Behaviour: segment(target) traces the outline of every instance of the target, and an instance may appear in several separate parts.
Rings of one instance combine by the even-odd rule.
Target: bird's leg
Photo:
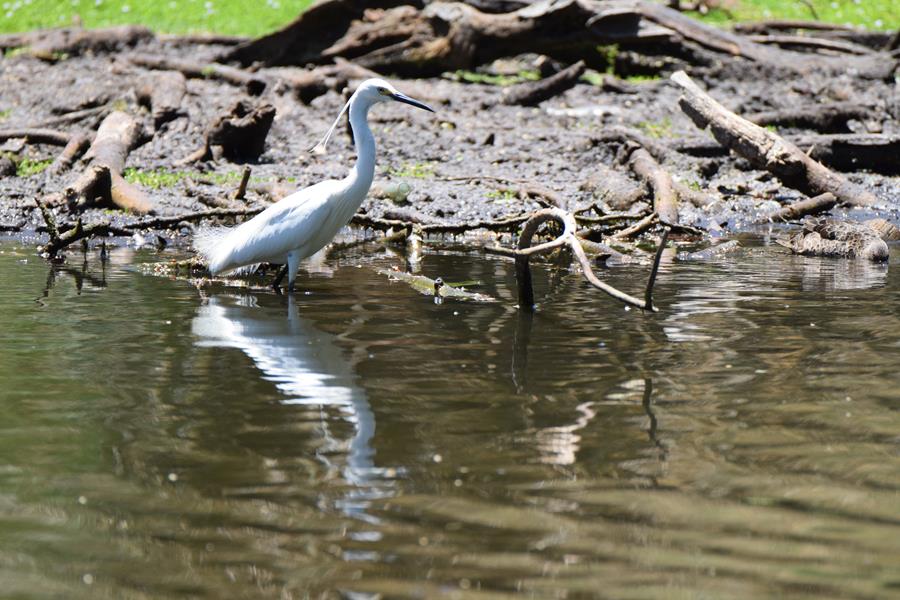
[[[284,278],[288,272],[288,265],[286,264],[280,268],[278,273],[272,285],[276,292],[280,292],[281,288],[281,284]]]
[[[288,253],[287,258],[287,263],[286,267],[288,272],[288,292],[293,294],[297,272],[300,262],[300,257],[299,252],[293,251]]]

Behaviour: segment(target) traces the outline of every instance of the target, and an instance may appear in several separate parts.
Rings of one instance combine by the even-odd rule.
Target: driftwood
[[[859,258],[879,262],[887,261],[889,257],[889,248],[874,229],[864,224],[850,221],[840,221],[832,219],[809,219],[805,222],[803,230],[793,235],[787,240],[775,240],[781,245],[788,248],[794,253],[804,255],[849,258]]]
[[[247,65],[258,62],[269,66],[328,62],[340,56],[377,71],[425,76],[458,69],[470,69],[502,57],[531,52],[539,44],[542,53],[568,63],[583,59],[592,67],[606,67],[607,59],[595,50],[598,44],[616,44],[624,51],[666,54],[698,63],[710,64],[716,59],[729,60],[738,59],[786,72],[845,72],[851,69],[867,78],[891,79],[897,59],[884,52],[865,56],[814,56],[754,42],[746,36],[711,27],[657,3],[641,0],[543,0],[509,13],[491,14],[459,2],[433,2],[422,8],[416,4],[397,6],[400,2],[377,2],[368,7],[354,0],[327,0],[321,1],[280,32],[237,47],[225,57]]]
[[[121,175],[128,154],[138,143],[142,134],[142,125],[132,115],[116,110],[104,119],[85,158],[91,161],[92,166],[101,167],[100,169],[90,169],[84,174],[92,176],[89,181],[81,181],[80,190],[92,190],[92,196],[79,194],[88,202],[99,198],[118,207],[138,213],[147,213],[153,211],[153,202],[139,189],[126,181]],[[108,174],[108,186],[104,174],[103,166]]]
[[[653,202],[654,212],[658,215],[660,222],[666,225],[677,225],[679,220],[677,197],[673,182],[671,177],[643,147],[637,147],[632,150],[628,159],[628,164],[632,171],[646,183],[653,193]]]
[[[718,142],[734,151],[752,163],[768,170],[786,184],[810,195],[830,192],[842,203],[859,206],[869,206],[877,203],[877,198],[870,192],[828,169],[805,154],[796,146],[772,132],[757,126],[729,111],[704,92],[683,72],[677,72],[670,78],[683,89],[684,94],[679,101],[681,108],[701,130],[709,127]]]
[[[877,111],[872,107],[850,102],[837,103],[804,105],[786,109],[781,109],[749,114],[743,116],[748,120],[760,126],[775,125],[811,129],[825,133],[849,133],[848,121],[855,119],[859,120],[872,118]]]
[[[143,105],[149,108],[153,117],[154,125],[157,129],[165,123],[174,119],[180,114],[182,101],[186,92],[186,78],[180,71],[164,71],[147,78],[137,90],[138,101]]]
[[[190,78],[209,78],[221,80],[237,86],[244,87],[247,93],[252,96],[258,96],[265,90],[267,82],[255,74],[233,67],[217,63],[209,63],[180,59],[171,59],[166,57],[147,55],[136,55],[129,58],[134,65],[150,69],[169,71],[177,71]]]
[[[64,55],[74,56],[90,52],[112,52],[135,46],[141,42],[153,39],[154,35],[152,31],[145,27],[130,25],[99,29],[65,28],[58,29],[42,30],[22,34],[0,35],[0,48],[5,49],[27,47],[31,55],[47,60],[57,60]]]
[[[799,219],[799,218],[828,211],[837,204],[837,200],[832,193],[826,193],[810,198],[800,200],[782,208],[766,217],[768,220],[785,222]]]
[[[652,291],[662,253],[666,243],[668,230],[664,231],[650,273],[643,300],[636,298],[613,287],[599,280],[594,273],[589,259],[575,234],[577,227],[573,214],[554,208],[539,211],[530,216],[523,226],[516,250],[510,250],[500,247],[489,247],[490,252],[515,257],[519,308],[526,311],[533,311],[535,303],[529,261],[531,256],[549,253],[562,248],[570,249],[581,267],[583,276],[591,285],[627,305],[654,312],[658,310],[652,303]],[[552,241],[532,246],[532,239],[540,226],[550,221],[554,221],[563,229],[562,233]]]
[[[255,106],[246,101],[242,100],[234,104],[228,113],[217,118],[210,126],[205,133],[202,147],[195,152],[176,163],[182,165],[202,160],[206,160],[220,155],[232,161],[243,162],[257,160],[265,149],[265,141],[275,117],[275,109],[271,104],[263,103]]]
[[[532,106],[558,95],[575,86],[585,71],[585,61],[579,61],[574,64],[546,78],[532,82],[527,82],[508,88],[503,95],[503,104],[516,105]]]
[[[381,77],[378,73],[362,67],[342,58],[335,58],[335,64],[322,66],[312,69],[299,71],[295,70],[283,70],[276,73],[278,81],[288,86],[299,100],[306,104],[329,91],[341,91],[353,80],[362,80],[374,77]]]

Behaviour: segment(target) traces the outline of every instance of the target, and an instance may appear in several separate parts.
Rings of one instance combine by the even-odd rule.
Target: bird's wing
[[[252,219],[231,230],[224,238],[214,260],[216,272],[232,270],[247,265],[264,262],[281,262],[288,252],[303,247],[305,243],[312,240],[328,220],[333,206],[332,200],[339,187],[339,181],[327,180],[298,191],[274,204]]]

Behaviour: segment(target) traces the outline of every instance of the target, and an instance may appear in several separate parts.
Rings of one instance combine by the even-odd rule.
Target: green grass
[[[289,22],[311,4],[313,0],[261,0],[257,2],[246,2],[238,0],[31,0],[3,1],[0,13],[0,32],[4,33],[25,31],[40,28],[69,26],[77,15],[85,27],[99,27],[126,24],[143,24],[157,31],[173,33],[208,32],[238,35],[255,36],[272,31]]]
[[[900,28],[900,3],[896,0],[809,0],[820,20],[832,23],[865,27],[869,29],[890,30]],[[730,10],[731,16],[724,10],[714,9],[700,19],[716,24],[729,25],[737,21],[752,21],[778,19],[791,19],[814,20],[813,12],[803,3],[797,0],[726,0],[722,3]]]
[[[182,180],[191,175],[190,173],[183,171],[172,171],[164,169],[142,170],[128,167],[123,173],[124,179],[130,183],[153,189],[160,189],[174,186]]]
[[[3,2],[0,12],[0,33],[20,32],[34,29],[71,25],[76,16],[86,28],[126,24],[143,24],[157,31],[173,33],[208,32],[238,35],[255,36],[272,31],[291,21],[314,0],[263,0],[251,3],[239,0],[10,0]],[[810,0],[820,19],[834,23],[858,25],[873,29],[900,29],[900,10],[896,0]],[[735,21],[770,19],[813,19],[812,11],[799,0],[721,0],[734,17],[722,10],[714,9],[701,18],[708,22],[727,25]],[[450,76],[458,76],[461,80],[505,85],[533,78],[532,72],[524,72],[514,76],[490,76],[469,72],[458,72]],[[613,45],[598,49],[612,62],[617,50]]]
[[[389,173],[392,177],[403,178],[414,178],[423,179],[432,178],[435,173],[435,164],[428,162],[422,163],[403,163],[400,168],[391,169]]]
[[[638,128],[652,138],[663,138],[672,137],[672,124],[670,118],[665,117],[657,121],[642,121],[637,124]]]
[[[17,164],[16,175],[20,177],[26,177],[38,174],[44,171],[53,161],[53,159],[35,160],[27,158],[22,158]]]
[[[527,81],[535,81],[541,78],[539,72],[530,70],[524,70],[520,71],[515,75],[494,75],[464,70],[460,70],[453,72],[443,73],[444,77],[451,80],[469,83],[477,83],[502,86],[507,86]]]

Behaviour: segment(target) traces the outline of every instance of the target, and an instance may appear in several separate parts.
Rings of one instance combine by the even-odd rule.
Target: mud
[[[536,185],[549,190],[567,211],[606,203],[602,183],[612,177],[641,186],[621,161],[623,141],[609,134],[622,126],[642,134],[657,147],[656,158],[679,181],[713,200],[703,208],[681,201],[679,221],[717,236],[772,227],[763,216],[804,196],[741,159],[721,152],[697,157],[675,150],[689,140],[708,140],[678,108],[679,89],[664,78],[618,85],[629,94],[585,82],[532,108],[503,104],[504,86],[462,82],[444,78],[392,80],[405,93],[430,104],[438,111],[433,115],[401,104],[376,106],[369,117],[378,146],[375,186],[360,211],[371,217],[384,217],[422,223],[462,223],[523,215],[541,207],[541,197],[526,192]],[[345,174],[355,158],[349,133],[334,138],[325,157],[308,153],[336,117],[348,94],[331,91],[304,105],[280,79],[280,69],[260,69],[256,75],[271,82],[260,96],[250,97],[243,88],[215,79],[190,78],[179,116],[154,131],[153,114],[138,102],[138,91],[152,71],[133,65],[128,56],[143,54],[212,62],[227,46],[154,38],[115,54],[83,55],[50,62],[24,54],[10,53],[0,61],[0,129],[43,126],[92,136],[104,115],[115,108],[141,116],[146,133],[142,144],[129,153],[126,168],[157,175],[158,183],[136,179],[162,216],[220,208],[264,207],[286,191]],[[797,78],[746,76],[737,69],[705,69],[691,73],[715,98],[741,115],[790,108],[816,102],[852,102],[872,107],[873,118],[848,121],[849,131],[900,134],[898,83],[821,75]],[[250,185],[244,200],[232,200],[244,166],[221,157],[184,166],[174,166],[202,146],[206,128],[240,99],[273,105],[277,113],[261,157],[253,163]],[[70,172],[59,174],[8,175],[0,177],[0,235],[16,234],[40,242],[45,225],[33,199],[61,191],[83,171],[80,161]],[[855,219],[881,217],[896,223],[900,198],[900,178],[858,171],[846,175],[875,194],[881,204],[873,209],[834,209]],[[123,224],[135,217],[109,207],[92,207],[76,212],[57,205],[57,218],[63,225],[80,216],[86,224],[104,221]],[[44,161],[54,159],[62,148],[10,139],[0,146],[14,160]],[[193,225],[188,225],[151,232],[176,245],[188,245]],[[495,73],[531,69],[533,56],[492,65]],[[778,128],[788,138],[816,132],[798,128]],[[409,185],[409,194],[381,193],[403,182]],[[144,235],[113,240],[122,244],[158,237]]]

